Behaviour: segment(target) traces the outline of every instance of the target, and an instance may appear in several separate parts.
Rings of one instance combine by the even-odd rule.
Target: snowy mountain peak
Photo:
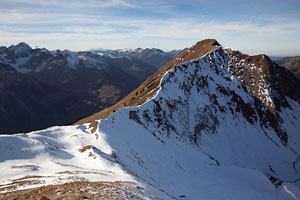
[[[66,58],[69,65],[69,67],[73,68],[71,69],[76,69],[80,60],[80,58],[73,52],[69,50],[65,50],[63,51],[62,52],[62,53]]]
[[[20,54],[25,53],[30,50],[32,49],[29,45],[24,42],[22,42],[16,45],[12,45],[8,47],[8,50],[12,51],[16,54]]]
[[[132,52],[133,50],[129,48],[122,48],[124,49],[119,49],[116,51],[123,52]]]
[[[14,47],[19,48],[21,48],[25,50],[29,50],[32,49],[28,44],[24,42],[21,42]]]

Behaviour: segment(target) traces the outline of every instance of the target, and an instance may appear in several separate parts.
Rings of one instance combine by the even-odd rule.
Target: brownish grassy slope
[[[76,200],[89,199],[94,200],[123,199],[157,199],[161,199],[154,196],[147,194],[140,190],[134,183],[117,181],[113,182],[106,182],[102,181],[94,182],[78,181],[80,182],[75,182],[67,183],[59,185],[52,185],[44,186],[36,188],[17,191],[5,193],[0,194],[0,199],[11,200],[26,200],[30,199],[43,200],[56,200],[60,199],[69,200]]]

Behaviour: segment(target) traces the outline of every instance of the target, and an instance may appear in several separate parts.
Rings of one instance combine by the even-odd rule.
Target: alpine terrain
[[[0,197],[4,199],[28,198],[55,199],[60,198],[75,199],[219,199],[238,200],[242,199],[281,200],[300,200],[300,81],[288,70],[274,63],[265,55],[248,56],[238,51],[224,48],[214,39],[206,39],[185,50],[143,82],[140,86],[113,106],[82,120],[71,126],[53,127],[45,130],[22,134],[0,136],[0,170],[4,172],[0,179]]]
[[[32,48],[24,42],[17,45],[5,46],[0,47],[0,110],[0,133],[8,133],[27,132],[40,129],[47,128],[54,125],[65,125],[72,124],[82,118],[104,109],[116,103],[137,87],[160,67],[164,65],[174,57],[177,51],[167,53],[157,49],[116,50],[90,51],[75,52],[67,50],[61,51],[62,50],[51,51],[44,48]],[[151,60],[158,60],[150,65]]]

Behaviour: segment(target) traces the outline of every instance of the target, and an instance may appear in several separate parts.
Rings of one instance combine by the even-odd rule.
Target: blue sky
[[[33,47],[37,46],[52,49],[86,50],[92,48],[107,48],[114,49],[121,48],[156,47],[164,50],[179,49],[191,46],[198,41],[207,38],[216,38],[223,46],[240,50],[246,53],[253,54],[263,53],[277,56],[300,55],[300,0],[254,0],[250,1],[236,0],[185,0],[181,1],[173,0],[64,0],[0,0],[0,46],[14,44],[24,41]]]

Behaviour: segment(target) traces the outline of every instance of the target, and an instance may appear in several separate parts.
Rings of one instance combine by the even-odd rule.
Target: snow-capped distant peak
[[[77,66],[80,60],[80,58],[73,52],[69,50],[65,50],[61,52],[66,58],[68,63],[71,68],[75,69]]]
[[[20,43],[16,45],[16,48],[21,48],[25,50],[33,49],[28,45],[28,44],[24,42],[20,42]]]
[[[145,49],[139,48],[135,49],[134,51],[138,53],[143,53],[141,52]]]
[[[42,48],[42,49],[39,50],[44,53],[49,52],[46,48]]]
[[[133,50],[129,48],[122,48],[124,49],[119,49],[116,51],[123,52],[132,52]]]
[[[106,69],[104,68],[106,68],[108,64],[102,59],[101,58],[101,57],[96,59],[96,58],[91,57],[86,55],[80,55],[78,56],[80,60],[84,63],[87,68]],[[100,56],[102,55],[98,53],[99,57]]]
[[[22,42],[16,45],[12,45],[9,47],[7,48],[11,51],[14,51],[15,54],[18,54],[25,53],[30,50],[32,49],[29,45],[24,42]]]

